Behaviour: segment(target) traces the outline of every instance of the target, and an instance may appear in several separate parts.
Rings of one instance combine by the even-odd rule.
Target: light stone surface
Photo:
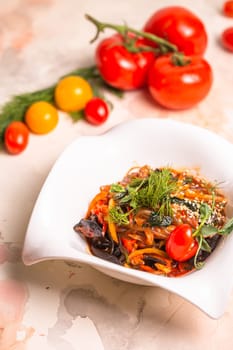
[[[65,113],[60,113],[58,127],[48,135],[42,136],[31,135],[29,146],[21,155],[14,157],[2,152],[0,158],[0,350],[42,350],[153,350],[158,349],[171,350],[200,350],[204,349],[219,350],[229,350],[233,348],[233,293],[223,318],[213,321],[196,308],[179,297],[161,289],[134,285],[115,280],[87,266],[63,262],[49,261],[26,268],[21,261],[21,250],[29,218],[41,187],[55,161],[68,144],[79,136],[100,134],[115,125],[127,120],[149,117],[174,119],[208,128],[233,142],[233,56],[221,48],[218,41],[222,30],[233,24],[233,20],[225,17],[221,13],[222,0],[182,0],[178,1],[166,0],[98,0],[0,0],[0,104],[5,103],[12,95],[39,89],[54,83],[59,77],[76,68],[93,64],[95,44],[88,44],[94,33],[94,27],[84,19],[84,14],[88,13],[102,20],[118,23],[125,21],[131,26],[140,28],[153,11],[163,6],[173,4],[184,5],[198,14],[205,23],[210,38],[206,56],[214,69],[214,85],[208,97],[195,108],[180,112],[167,111],[154,104],[145,91],[127,93],[122,100],[109,96],[115,106],[108,121],[100,127],[94,127],[82,121],[74,124]]]

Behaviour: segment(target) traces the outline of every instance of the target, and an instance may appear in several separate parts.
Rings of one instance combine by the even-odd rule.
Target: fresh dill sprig
[[[141,208],[148,208],[158,212],[160,216],[169,215],[171,214],[171,193],[175,191],[177,187],[177,183],[175,179],[168,168],[164,168],[157,170],[152,170],[147,178],[142,179],[138,178],[133,179],[126,187],[125,190],[121,189],[122,196],[119,196],[119,189],[112,187],[112,191],[116,193],[116,200],[118,196],[118,205],[122,206],[127,204],[136,211]]]
[[[109,211],[109,215],[110,219],[113,223],[115,223],[119,225],[125,225],[129,224],[129,220],[128,217],[130,213],[131,212],[126,212],[125,214],[120,206],[114,206],[116,207],[112,207]]]
[[[163,168],[162,170],[156,170],[151,172],[148,178],[148,182],[147,186],[141,188],[141,189],[138,193],[138,206],[142,207],[146,207],[150,208],[154,210],[158,210],[161,215],[167,215],[171,214],[171,208],[170,203],[171,205],[170,197],[171,193],[176,189],[177,185],[176,180],[172,176],[170,170],[167,168]]]

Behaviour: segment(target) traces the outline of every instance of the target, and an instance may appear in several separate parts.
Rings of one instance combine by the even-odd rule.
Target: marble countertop
[[[222,0],[182,0],[178,1],[126,0],[111,1],[107,0],[9,0],[0,4],[0,104],[4,103],[13,95],[43,88],[55,82],[59,77],[76,68],[93,64],[95,45],[88,43],[94,34],[94,27],[84,19],[84,14],[88,13],[100,19],[117,23],[126,20],[131,26],[140,28],[153,11],[163,6],[178,3],[191,9],[202,18],[208,31],[209,43],[206,55],[214,70],[214,85],[208,97],[196,107],[182,112],[171,112],[158,107],[141,91],[127,93],[122,100],[111,97],[114,108],[107,122],[100,127],[94,127],[82,121],[75,123],[64,113],[59,113],[59,124],[53,132],[44,136],[32,135],[27,149],[18,156],[10,156],[3,151],[0,156],[0,350],[33,350],[37,349],[52,350],[113,350],[196,349],[228,350],[233,348],[232,324],[233,320],[233,293],[230,299],[225,314],[218,320],[211,319],[195,307],[178,296],[161,289],[130,284],[113,279],[87,266],[60,261],[49,261],[26,267],[21,260],[22,248],[29,218],[40,190],[53,164],[67,145],[79,136],[100,134],[123,121],[146,117],[169,118],[201,126],[214,132],[233,142],[233,74],[232,55],[221,48],[218,41],[222,30],[233,24],[233,20],[225,17],[221,13]]]

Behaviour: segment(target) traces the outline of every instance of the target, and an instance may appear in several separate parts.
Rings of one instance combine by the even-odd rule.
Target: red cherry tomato
[[[4,140],[5,146],[8,152],[15,155],[21,153],[26,147],[28,143],[29,135],[29,130],[26,125],[22,122],[18,121],[14,121],[9,124],[5,131],[4,136]]]
[[[187,260],[191,258],[196,254],[198,247],[198,243],[192,235],[192,227],[187,224],[182,224],[175,228],[171,233],[166,242],[166,251],[169,256],[173,259],[177,261],[182,262]]]
[[[233,17],[233,0],[229,0],[229,1],[224,2],[223,7],[223,14],[228,17]]]
[[[212,70],[207,61],[200,57],[194,57],[190,58],[190,63],[183,66],[176,65],[174,64],[171,56],[162,56],[156,59],[154,64],[150,70],[148,78],[148,84],[149,90],[154,100],[166,108],[176,110],[190,108],[202,100],[208,93],[212,85],[213,76],[212,75]]]
[[[155,57],[153,52],[141,52],[133,53],[127,50],[124,44],[122,36],[119,33],[112,36],[101,41],[96,50],[96,64],[103,79],[110,85],[116,88],[124,90],[133,90],[145,86],[148,72],[148,70],[152,64]],[[142,39],[138,39],[135,46],[139,47],[146,44]]]
[[[231,27],[223,31],[221,38],[221,40],[223,47],[232,52],[233,52],[233,27]]]
[[[109,109],[107,104],[103,99],[96,97],[94,97],[88,102],[87,103],[84,110],[85,119],[90,123],[96,125],[100,125],[106,121],[109,115]]]
[[[179,6],[169,6],[157,11],[149,18],[144,27],[144,31],[149,32],[155,35],[162,37],[177,46],[179,51],[184,53],[186,55],[203,55],[206,49],[207,45],[207,35],[204,24],[202,22],[196,15],[187,9]]]

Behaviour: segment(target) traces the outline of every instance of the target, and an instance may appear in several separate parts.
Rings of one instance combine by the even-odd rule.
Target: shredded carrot
[[[90,216],[91,212],[95,207],[97,203],[97,202],[102,201],[100,200],[106,201],[107,199],[108,192],[106,191],[102,191],[98,193],[92,200],[89,205],[88,210],[86,214],[86,218],[88,218]]]
[[[129,255],[128,258],[130,260],[134,257],[138,255],[149,254],[153,254],[157,255],[161,257],[167,258],[168,257],[167,253],[157,248],[151,247],[153,248],[148,248],[140,249],[136,250]]]

